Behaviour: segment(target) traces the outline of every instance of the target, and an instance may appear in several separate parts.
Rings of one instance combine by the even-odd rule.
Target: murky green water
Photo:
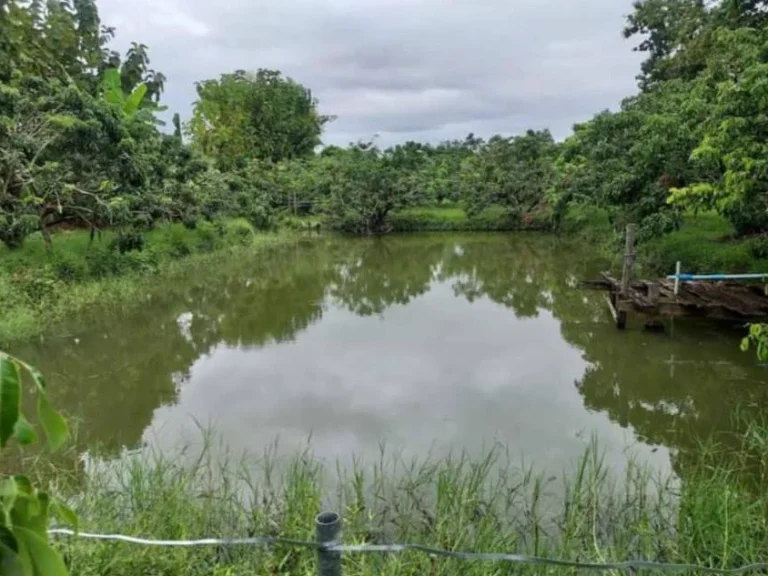
[[[677,321],[673,335],[645,333],[639,323],[623,334],[614,329],[602,294],[578,290],[577,280],[595,276],[601,267],[587,248],[537,235],[430,235],[367,240],[313,239],[197,272],[186,281],[157,287],[138,310],[125,314],[97,312],[60,334],[12,350],[48,373],[58,404],[79,421],[81,450],[98,445],[110,453],[147,444],[167,448],[200,442],[200,427],[211,427],[233,450],[259,453],[279,439],[280,451],[310,444],[321,458],[376,457],[382,444],[407,456],[437,455],[448,450],[480,451],[496,442],[543,466],[560,466],[578,456],[595,433],[612,463],[622,463],[630,452],[663,470],[674,468],[696,451],[696,438],[732,428],[731,410],[738,405],[750,410],[768,405],[768,371],[737,349],[741,332],[727,327]]]

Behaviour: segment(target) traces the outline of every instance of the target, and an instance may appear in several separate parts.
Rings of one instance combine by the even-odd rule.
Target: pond
[[[711,324],[677,321],[672,335],[644,332],[640,323],[621,333],[614,328],[602,294],[579,290],[578,280],[595,276],[604,265],[585,246],[540,234],[431,234],[372,239],[311,238],[192,272],[184,281],[157,284],[141,305],[129,311],[95,311],[40,341],[10,349],[47,373],[58,405],[79,423],[78,448],[84,452],[97,446],[108,454],[149,445],[169,449],[201,442],[201,428],[213,430],[217,438],[235,452],[261,453],[277,443],[279,451],[292,451],[308,445],[323,460],[376,459],[383,446],[407,458],[439,455],[449,451],[480,452],[497,443],[529,462],[558,470],[581,454],[594,435],[612,465],[621,466],[629,457],[644,459],[661,471],[675,470],[696,452],[698,439],[733,427],[732,408],[757,409],[768,401],[767,373],[752,357],[739,351],[740,330]]]

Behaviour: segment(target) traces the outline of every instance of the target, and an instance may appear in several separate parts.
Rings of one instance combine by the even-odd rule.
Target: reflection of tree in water
[[[350,245],[350,249],[336,265],[334,276],[328,292],[332,298],[355,314],[365,316],[380,314],[391,305],[407,305],[412,299],[428,292],[437,266],[440,262],[445,248],[444,241],[422,237],[383,239],[366,240]]]
[[[79,439],[85,447],[99,441],[108,449],[137,445],[157,406],[174,402],[180,385],[187,379],[194,363],[221,343],[233,346],[256,346],[288,340],[320,318],[327,279],[327,264],[318,260],[319,251],[310,258],[302,258],[304,248],[297,246],[273,251],[222,265],[202,279],[192,277],[155,287],[147,303],[125,315],[111,314],[88,319],[75,335],[48,339],[44,342],[22,346],[13,350],[48,374],[57,403],[70,414],[83,419]]]
[[[592,364],[584,376],[576,383],[589,409],[606,412],[610,418],[625,427],[631,426],[639,438],[647,443],[663,445],[675,449],[674,465],[679,473],[685,464],[694,462],[699,453],[699,443],[715,436],[719,441],[738,443],[738,424],[733,417],[734,409],[753,410],[766,404],[768,392],[765,387],[753,385],[765,378],[765,373],[742,356],[737,347],[738,337],[715,333],[705,334],[707,327],[679,324],[675,338],[635,331],[619,334],[611,323],[595,324],[585,331],[582,326],[563,323],[563,333],[567,340],[584,350],[584,357]]]
[[[712,335],[699,339],[684,331],[673,339],[634,330],[619,334],[609,320],[602,295],[578,290],[577,280],[595,275],[599,267],[584,249],[551,237],[532,235],[437,235],[365,240],[321,240],[279,248],[234,261],[224,261],[202,277],[191,277],[157,286],[145,306],[129,314],[101,316],[86,322],[79,331],[77,344],[72,337],[55,339],[13,350],[49,373],[58,402],[71,413],[83,417],[83,446],[95,440],[107,442],[110,449],[137,444],[159,405],[172,403],[195,362],[221,344],[238,348],[257,347],[291,340],[322,317],[324,306],[337,305],[357,315],[381,314],[389,306],[405,304],[427,293],[434,282],[449,283],[457,296],[473,301],[485,297],[510,309],[516,316],[530,319],[545,309],[560,321],[563,339],[580,349],[591,366],[576,384],[588,409],[604,412],[621,425],[633,428],[641,440],[676,448],[680,459],[692,457],[696,449],[694,437],[731,428],[730,413],[733,404],[764,405],[764,388],[747,385],[763,375],[745,367],[732,338]],[[707,362],[717,356],[721,363]]]

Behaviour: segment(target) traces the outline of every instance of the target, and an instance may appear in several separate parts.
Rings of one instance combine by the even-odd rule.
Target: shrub
[[[64,252],[54,254],[52,266],[58,279],[67,282],[75,282],[84,280],[88,274],[88,270],[85,262],[75,254]]]
[[[253,226],[247,221],[243,219],[235,219],[226,223],[226,233],[231,243],[239,245],[246,246],[253,243],[255,232]]]
[[[120,274],[123,270],[123,261],[120,252],[100,247],[93,247],[85,254],[85,261],[89,276],[93,278],[102,278]]]
[[[14,275],[12,282],[32,305],[37,306],[55,297],[58,291],[61,287],[61,283],[58,279],[54,267],[46,265],[39,269],[25,269],[20,271]]]
[[[119,251],[122,254],[136,250],[141,251],[144,247],[144,236],[137,230],[120,231],[117,236],[110,242],[110,249]]]
[[[221,246],[224,229],[215,225],[214,223],[202,221],[198,223],[196,229],[198,240],[197,245],[197,249],[202,252],[210,252],[215,250]]]

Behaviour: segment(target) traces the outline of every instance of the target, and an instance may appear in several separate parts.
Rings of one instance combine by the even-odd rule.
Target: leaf
[[[23,362],[19,362],[29,373],[32,377],[35,384],[38,390],[45,390],[47,386],[45,379],[42,373],[35,367],[30,365]]]
[[[31,567],[25,571],[25,567],[18,552],[18,543],[15,550],[7,546],[4,539],[0,536],[0,573],[4,576],[27,576],[31,575]],[[14,537],[14,543],[16,542]]]
[[[25,495],[30,496],[34,495],[34,489],[28,477],[23,475],[16,475],[13,477],[13,481],[16,487],[18,493]]]
[[[750,325],[750,336],[756,338],[760,336],[762,329],[762,327],[758,324],[754,324]]]
[[[66,567],[62,558],[58,552],[52,548],[48,542],[41,536],[25,528],[16,528],[16,534],[19,542],[28,552],[32,567],[32,574],[35,576],[67,576],[68,574]]]
[[[4,447],[9,439],[13,436],[15,425],[19,417],[21,406],[21,376],[19,366],[17,362],[6,355],[0,353],[0,448]]]
[[[122,106],[124,99],[124,95],[122,89],[122,85],[120,73],[116,68],[109,68],[104,71],[101,86],[104,100],[109,103]]]
[[[748,337],[743,339],[742,339],[740,347],[742,352],[747,352],[749,349],[750,345],[750,341]]]
[[[30,555],[28,548],[22,540],[18,538],[18,530],[17,528],[16,533],[18,545],[18,553],[15,559],[16,565],[20,567],[21,573],[25,576],[34,576],[34,570]]]
[[[58,450],[66,441],[69,435],[68,425],[63,417],[51,407],[46,390],[42,389],[38,391],[38,418],[47,438],[49,446],[52,451]]]
[[[39,492],[37,498],[36,513],[30,518],[25,527],[45,538],[47,537],[47,531],[49,523],[49,514],[50,498],[46,492]]]
[[[123,106],[123,110],[128,117],[133,116],[139,109],[148,89],[146,84],[143,83],[138,85],[128,97]]]
[[[60,520],[71,527],[77,532],[79,531],[79,520],[74,511],[62,502],[58,500],[53,500],[51,503],[51,509],[54,515]]]
[[[21,445],[29,445],[33,443],[37,440],[37,434],[34,428],[28,420],[24,416],[20,414],[18,419],[14,427],[13,435]]]
[[[6,547],[15,553],[19,552],[18,551],[18,543],[12,531],[8,528],[4,526],[0,526],[0,544]]]

